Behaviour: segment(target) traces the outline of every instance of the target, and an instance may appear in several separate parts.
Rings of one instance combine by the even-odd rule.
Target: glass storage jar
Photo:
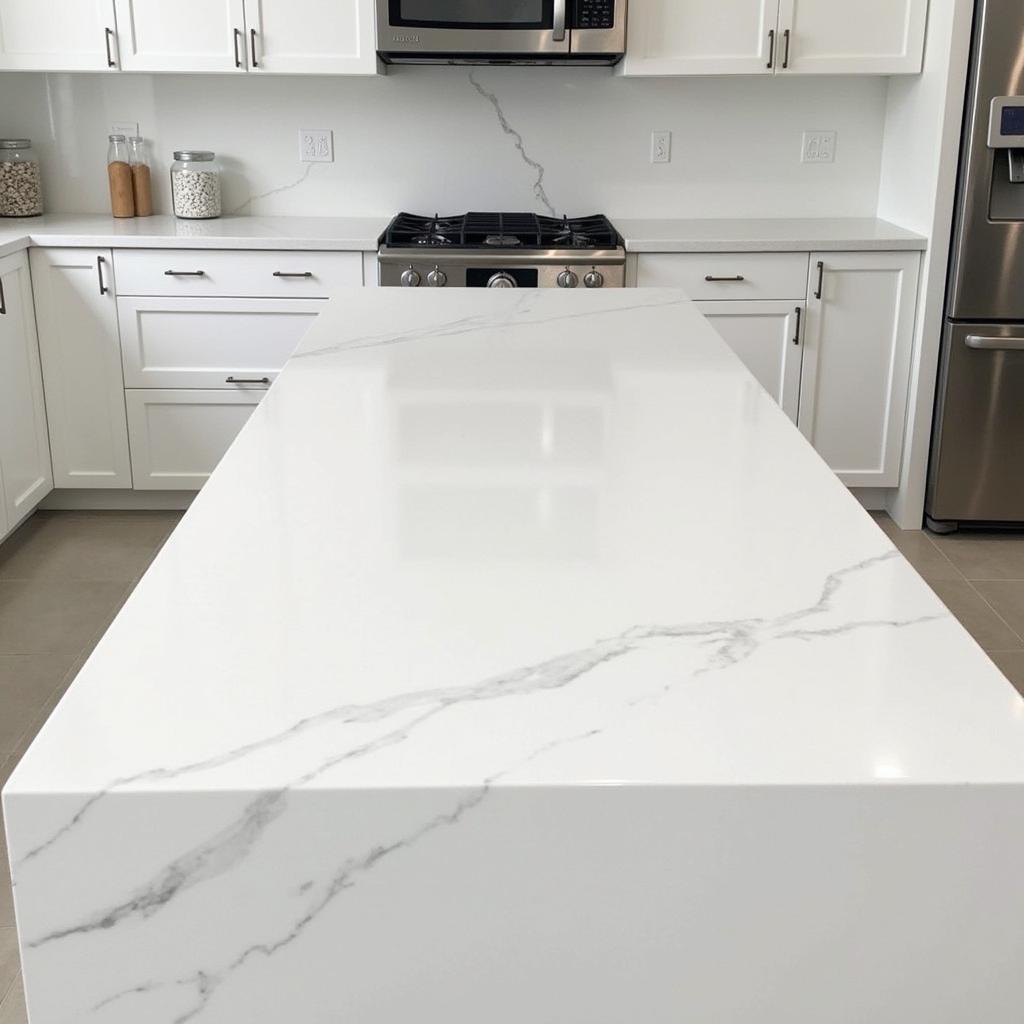
[[[191,150],[175,152],[170,174],[173,208],[174,214],[181,219],[210,219],[220,217],[222,210],[220,166],[215,153],[208,151]]]
[[[0,139],[0,217],[25,217],[38,216],[43,213],[43,199],[40,166],[29,139]]]

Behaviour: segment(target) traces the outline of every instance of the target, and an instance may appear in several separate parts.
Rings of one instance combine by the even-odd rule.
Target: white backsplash
[[[409,68],[376,78],[13,74],[0,75],[0,136],[32,136],[43,164],[48,211],[94,213],[106,210],[106,138],[112,121],[136,121],[154,146],[157,212],[169,212],[168,168],[174,148],[214,148],[225,163],[225,211],[284,215],[388,215],[400,209],[422,212],[488,209],[607,213],[613,217],[873,216],[876,212],[887,87],[886,79],[623,79],[603,69],[480,68]],[[335,132],[335,164],[299,163],[299,128],[329,128]],[[837,158],[835,164],[800,164],[803,130],[837,130]],[[651,131],[673,131],[673,160],[667,165],[650,165]]]

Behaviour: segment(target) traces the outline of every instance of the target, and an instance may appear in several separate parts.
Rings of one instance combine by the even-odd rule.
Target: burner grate
[[[447,217],[421,217],[402,212],[392,221],[381,240],[382,244],[398,248],[429,247],[551,249],[607,249],[622,246],[622,240],[606,217],[598,215],[580,218],[554,218],[525,213],[516,214],[472,212],[463,216]]]

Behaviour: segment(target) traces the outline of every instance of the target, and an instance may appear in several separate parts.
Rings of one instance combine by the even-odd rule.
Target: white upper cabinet
[[[772,50],[777,30],[780,0],[629,0],[627,51],[622,67],[623,74],[641,76],[772,74]]]
[[[24,252],[0,259],[0,537],[27,516],[52,488],[52,476],[43,389],[28,261]]]
[[[782,58],[778,65],[780,73],[805,74],[884,74],[919,73],[922,67],[928,8],[928,0],[858,0],[854,6],[847,0],[781,0],[780,23]]]
[[[376,74],[377,68],[373,4],[368,0],[244,0],[249,69],[261,73],[306,74]]]
[[[121,64],[123,70],[153,72],[233,72],[246,70],[248,49],[242,0],[115,0]]]
[[[633,76],[791,74],[884,74],[919,73],[922,65],[929,0],[823,0],[632,0],[628,8],[627,51],[620,73]]]
[[[91,71],[115,69],[118,65],[118,59],[113,0],[0,0],[0,70]]]

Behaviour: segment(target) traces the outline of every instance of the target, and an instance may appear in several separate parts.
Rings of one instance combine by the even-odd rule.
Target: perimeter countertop
[[[372,217],[290,217],[228,216],[212,220],[182,220],[165,215],[142,218],[117,219],[102,215],[45,215],[41,217],[0,221],[0,257],[31,246],[59,247],[144,248],[337,251],[376,251],[379,238],[390,218],[386,216]]]

